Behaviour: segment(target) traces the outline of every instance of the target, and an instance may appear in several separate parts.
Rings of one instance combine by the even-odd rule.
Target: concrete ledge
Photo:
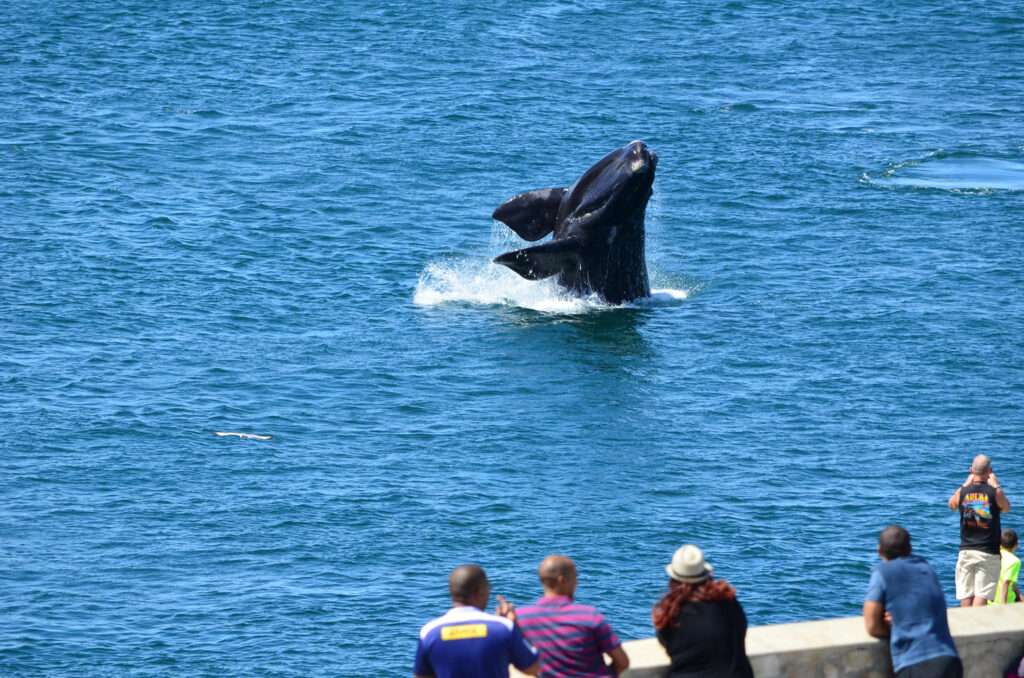
[[[747,633],[747,650],[757,678],[884,678],[892,675],[888,643],[867,636],[860,616],[838,619],[753,627]],[[964,664],[966,678],[1002,678],[1002,671],[1013,658],[1024,653],[1024,603],[983,608],[949,609],[948,616],[951,631]],[[670,661],[655,638],[624,642],[624,647],[631,660],[631,668],[622,678],[664,678]]]

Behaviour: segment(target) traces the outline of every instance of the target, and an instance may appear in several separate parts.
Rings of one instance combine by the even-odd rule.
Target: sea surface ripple
[[[0,674],[7,676],[408,676],[420,624],[446,609],[446,574],[461,561],[484,564],[497,591],[522,604],[539,594],[534,567],[549,552],[569,553],[581,567],[579,599],[600,606],[623,639],[651,636],[650,607],[664,589],[663,565],[680,543],[698,542],[757,624],[858,614],[880,528],[897,520],[908,527],[952,598],[958,524],[944,503],[977,451],[990,453],[1011,498],[1024,501],[1020,448],[1024,419],[1024,133],[1024,19],[1016,2],[931,6],[890,3],[649,2],[638,8],[601,0],[517,3],[409,2],[66,3],[13,0],[0,27],[0,609]],[[527,283],[488,261],[519,241],[489,217],[495,206],[523,189],[567,184],[607,151],[640,137],[661,156],[646,223],[654,300],[621,308],[565,297],[550,283]],[[213,435],[218,431],[270,435],[270,441]]]

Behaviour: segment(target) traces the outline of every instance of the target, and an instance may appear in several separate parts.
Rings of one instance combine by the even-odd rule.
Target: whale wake
[[[1007,157],[996,157],[983,155],[969,151],[949,151],[939,150],[928,154],[924,157],[911,159],[891,164],[877,178],[866,173],[861,177],[862,182],[890,188],[936,189],[959,193],[986,194],[996,191],[1024,191],[1024,163],[1019,156]]]

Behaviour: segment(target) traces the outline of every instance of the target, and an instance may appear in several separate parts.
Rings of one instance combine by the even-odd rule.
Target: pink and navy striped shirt
[[[566,596],[544,596],[533,605],[517,608],[518,623],[526,639],[540,652],[541,678],[581,678],[613,676],[612,670],[606,665],[602,655],[619,647],[621,643],[601,614],[595,607],[576,603]]]

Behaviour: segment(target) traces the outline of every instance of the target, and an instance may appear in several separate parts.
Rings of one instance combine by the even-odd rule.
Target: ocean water
[[[446,575],[459,562],[481,562],[497,591],[522,604],[539,595],[534,567],[549,552],[567,553],[580,565],[580,600],[600,606],[621,638],[651,636],[649,609],[665,588],[663,566],[681,543],[696,542],[738,593],[753,624],[859,614],[878,531],[892,521],[906,525],[952,597],[958,521],[944,506],[975,452],[990,453],[1011,499],[1024,501],[1024,294],[1024,14],[1014,1],[919,9],[903,3],[650,2],[638,7],[597,0],[509,3],[122,2],[89,4],[14,0],[0,25],[0,674],[7,676],[408,676],[419,626],[447,608]],[[489,215],[504,199],[525,189],[568,184],[607,151],[639,137],[661,156],[646,225],[654,298],[622,308],[566,297],[552,284],[527,282],[488,262],[519,241]],[[270,441],[213,435],[218,431],[267,435]]]

